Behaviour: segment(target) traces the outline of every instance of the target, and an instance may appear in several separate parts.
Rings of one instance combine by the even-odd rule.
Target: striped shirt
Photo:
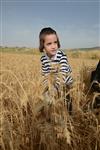
[[[42,75],[45,75],[43,76],[47,75],[52,72],[56,74],[57,75],[59,75],[60,72],[62,75],[63,83],[66,83],[64,84],[69,85],[73,83],[73,79],[71,75],[72,70],[68,62],[68,60],[66,54],[61,50],[59,48],[55,56],[51,58],[48,57],[47,54],[45,54],[42,56],[41,57],[42,71]],[[56,83],[59,85],[60,84],[59,79],[60,81],[59,76],[57,76],[56,81]]]

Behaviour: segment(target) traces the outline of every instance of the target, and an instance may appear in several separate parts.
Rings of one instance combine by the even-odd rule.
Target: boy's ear
[[[45,48],[44,50],[43,48],[43,52],[46,54]]]

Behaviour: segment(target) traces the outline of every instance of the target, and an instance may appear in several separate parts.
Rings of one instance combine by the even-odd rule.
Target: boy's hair
[[[40,52],[43,52],[44,46],[44,39],[46,35],[55,34],[57,36],[57,40],[58,48],[60,48],[60,44],[59,39],[57,35],[56,31],[49,27],[45,28],[44,28],[40,31],[39,38],[39,48]]]

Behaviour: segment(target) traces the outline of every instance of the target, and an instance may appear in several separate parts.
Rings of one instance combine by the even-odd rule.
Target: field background
[[[23,48],[15,47],[10,48],[8,47],[2,47],[0,48],[1,54],[1,58],[2,66],[6,68],[7,67],[12,70],[12,61],[13,63],[13,68],[15,65],[15,68],[22,68],[26,66],[28,67],[26,68],[29,69],[33,69],[31,70],[31,72],[35,70],[30,67],[36,68],[34,67],[37,66],[38,66],[38,72],[40,69],[40,58],[42,54],[40,53],[38,49],[33,48],[29,48],[21,47]],[[72,68],[74,77],[76,78],[83,65],[84,65],[91,68],[91,67],[95,67],[98,62],[98,61],[100,58],[100,49],[98,48],[94,48],[90,49],[86,49],[78,50],[80,49],[70,50],[64,50],[64,51],[68,57],[69,62]],[[21,71],[22,71],[22,69],[18,69]],[[28,73],[28,70],[27,71]]]
[[[23,48],[15,48],[1,47],[0,50],[1,54],[0,57],[1,69],[0,71],[1,81],[0,87],[1,97],[1,149],[4,150],[56,150],[54,149],[65,150],[100,150],[100,121],[97,116],[95,116],[94,112],[89,111],[85,112],[82,109],[83,104],[87,101],[86,94],[84,91],[84,85],[88,87],[85,87],[88,89],[89,78],[88,74],[95,68],[100,58],[100,49],[84,50],[64,50],[68,57],[69,62],[72,68],[72,73],[75,83],[74,89],[72,91],[74,110],[75,112],[73,116],[69,116],[65,110],[61,100],[56,101],[50,109],[46,103],[46,98],[42,96],[43,87],[41,87],[41,70],[40,59],[41,55],[37,49]],[[40,112],[39,109],[43,104],[44,108],[44,112]],[[48,123],[48,118],[52,120]],[[100,113],[99,116],[100,119]]]

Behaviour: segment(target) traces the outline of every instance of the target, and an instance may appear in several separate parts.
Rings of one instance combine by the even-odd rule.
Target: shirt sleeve
[[[43,76],[47,75],[48,73],[48,68],[46,64],[45,66],[45,58],[42,56],[40,60],[41,62],[41,72]]]
[[[63,55],[60,60],[60,71],[66,73],[71,73],[72,71],[71,67],[70,66],[66,55]]]
[[[43,87],[48,87],[48,69],[45,65],[45,60],[43,56],[42,56],[40,60],[41,62],[41,71],[42,79],[42,83]]]
[[[60,60],[60,73],[62,82],[66,84],[67,85],[69,85],[73,83],[73,79],[71,75],[72,70],[70,65],[69,64],[67,57],[65,54],[63,54]],[[59,82],[59,77],[58,80]]]

